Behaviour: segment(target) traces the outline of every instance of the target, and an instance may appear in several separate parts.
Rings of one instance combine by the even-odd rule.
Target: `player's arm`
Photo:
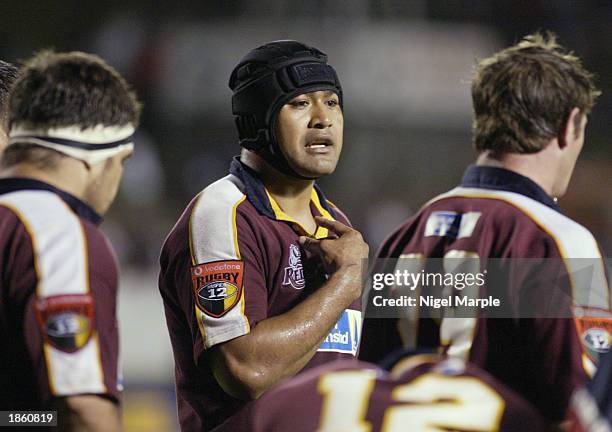
[[[318,347],[338,320],[340,315],[350,304],[361,296],[362,288],[361,280],[363,260],[367,259],[368,247],[359,232],[336,221],[317,218],[318,224],[338,234],[338,239],[315,240],[308,238],[301,238],[303,247],[320,255],[328,269],[330,276],[327,282],[319,289],[299,304],[284,314],[262,320],[247,334],[221,344],[210,352],[213,371],[217,380],[226,392],[240,398],[255,398],[281,379],[292,376],[301,370],[316,352]]]
[[[588,378],[583,367],[582,345],[577,330],[575,322],[572,318],[575,301],[572,296],[573,289],[563,260],[546,258],[541,260],[519,260],[508,268],[515,279],[508,278],[509,290],[510,294],[518,293],[518,316],[531,317],[516,320],[520,339],[526,345],[531,347],[526,353],[526,361],[530,362],[536,378],[530,387],[530,397],[539,410],[552,422],[560,424],[564,418],[573,389],[580,387]]]
[[[59,430],[66,431],[109,432],[121,431],[120,412],[118,405],[108,399],[95,395],[76,395],[57,399],[58,421]]]
[[[54,403],[58,408],[58,423],[63,425],[63,430],[110,431],[120,430],[119,415],[120,387],[118,373],[118,330],[116,316],[117,275],[115,262],[105,238],[98,231],[83,229],[80,221],[72,216],[63,218],[61,223],[56,222],[56,227],[61,228],[62,240],[77,245],[72,253],[65,255],[62,242],[56,242],[44,251],[33,250],[42,270],[38,274],[39,288],[28,304],[24,316],[24,332],[27,346],[34,364],[45,365],[37,369],[39,389],[43,399]]]

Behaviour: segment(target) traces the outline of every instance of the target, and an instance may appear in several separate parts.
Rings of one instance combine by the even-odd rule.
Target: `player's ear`
[[[582,114],[578,108],[574,107],[570,112],[560,133],[558,139],[559,145],[563,150],[570,143],[578,138],[582,132],[581,130],[582,124]]]
[[[6,129],[0,125],[0,151],[1,153],[8,144],[9,139],[8,138],[8,134],[7,129]]]

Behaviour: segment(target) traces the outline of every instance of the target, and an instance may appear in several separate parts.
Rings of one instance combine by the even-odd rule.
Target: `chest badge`
[[[302,290],[305,286],[304,272],[301,258],[301,253],[299,247],[294,244],[290,244],[289,252],[288,265],[284,270],[282,286],[289,285],[295,289]]]

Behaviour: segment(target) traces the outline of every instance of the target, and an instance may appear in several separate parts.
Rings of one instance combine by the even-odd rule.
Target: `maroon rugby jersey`
[[[207,350],[216,345],[246,334],[260,321],[287,312],[323,284],[327,276],[318,257],[304,251],[297,242],[300,235],[308,235],[300,225],[283,212],[266,190],[257,174],[236,159],[232,163],[229,175],[208,186],[190,203],[169,235],[162,249],[159,285],[164,302],[167,323],[174,352],[179,421],[183,430],[210,430],[228,418],[246,403],[225,393],[215,379],[206,356]],[[306,367],[311,367],[340,358],[354,358],[358,348],[361,325],[360,303],[356,302],[340,316],[338,322]],[[327,201],[316,185],[310,203],[312,213],[349,224],[347,218],[334,206]],[[329,236],[328,229],[319,227],[313,237],[322,238]]]
[[[40,410],[51,409],[55,397],[83,394],[100,394],[119,404],[121,389],[118,366],[118,333],[116,315],[116,300],[118,280],[117,264],[110,245],[97,226],[101,220],[93,210],[70,194],[35,179],[0,179],[0,280],[0,337],[2,344],[0,351],[0,407],[4,410]]]
[[[463,431],[500,432],[540,432],[546,430],[546,422],[530,404],[484,371],[459,359],[441,360],[440,356],[418,355],[403,358],[389,374],[371,363],[339,361],[324,365],[286,381],[271,390],[229,421],[227,430],[257,432],[287,432],[344,431],[392,432]]]
[[[596,355],[590,358],[586,355],[604,351],[610,345],[603,339],[593,340],[592,336],[606,333],[608,341],[610,328],[610,296],[601,255],[594,239],[588,230],[562,215],[555,202],[534,182],[516,173],[499,168],[474,166],[466,172],[461,186],[432,200],[388,238],[378,252],[378,258],[396,258],[407,255],[428,258],[439,258],[465,255],[479,258],[484,268],[488,258],[556,258],[558,262],[572,258],[596,259],[600,266],[595,276],[600,278],[599,293],[574,287],[572,302],[574,307],[596,312],[603,317],[565,318],[500,319],[446,318],[439,323],[425,318],[411,324],[404,320],[390,319],[365,319],[360,358],[375,362],[401,345],[407,348],[440,346],[448,355],[463,358],[483,368],[530,400],[550,419],[559,420],[563,418],[572,391],[586,380],[585,369],[592,370]],[[519,291],[529,285],[530,294],[535,296],[547,288],[543,282],[539,287],[530,273],[519,277],[519,270],[508,283],[508,288]],[[586,346],[584,352],[580,341],[581,337]],[[568,309],[571,317],[571,304]]]

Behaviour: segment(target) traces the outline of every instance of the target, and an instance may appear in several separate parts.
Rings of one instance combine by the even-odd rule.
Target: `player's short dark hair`
[[[58,168],[60,160],[68,156],[52,149],[28,143],[16,143],[7,147],[2,154],[0,161],[0,168],[5,169],[21,163],[27,163],[36,167],[42,170],[53,170]]]
[[[0,60],[0,126],[8,130],[8,106],[9,92],[18,74],[18,68],[7,62]]]
[[[116,70],[107,64],[98,56],[81,52],[56,53],[48,50],[38,53],[25,63],[11,93],[9,122],[10,126],[17,124],[49,128],[79,125],[82,129],[100,124],[107,126],[121,126],[130,123],[137,125],[140,112],[140,105],[127,83]]]
[[[489,150],[496,153],[535,153],[543,149],[550,140],[562,133],[572,109],[577,107],[582,115],[588,115],[600,93],[595,87],[592,74],[585,69],[578,58],[558,44],[553,34],[544,35],[537,33],[528,36],[515,45],[502,50],[478,63],[472,83],[472,97],[474,113],[473,130],[473,143],[478,151]],[[577,125],[580,121],[582,116],[578,116]]]

